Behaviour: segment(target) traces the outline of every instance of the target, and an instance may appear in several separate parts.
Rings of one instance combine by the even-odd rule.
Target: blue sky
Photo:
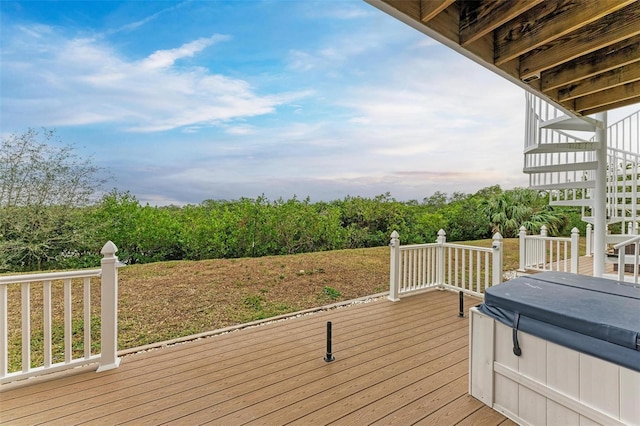
[[[1,1],[1,94],[0,127],[3,137],[32,127],[54,129],[63,142],[76,145],[80,155],[90,156],[115,177],[107,186],[131,191],[141,202],[155,205],[197,203],[205,199],[232,199],[265,195],[271,199],[310,196],[312,201],[339,199],[347,195],[366,197],[389,192],[397,199],[423,199],[436,191],[472,193],[485,186],[499,184],[504,188],[527,185],[522,170],[522,143],[524,119],[524,91],[362,1],[271,1],[74,1]]]

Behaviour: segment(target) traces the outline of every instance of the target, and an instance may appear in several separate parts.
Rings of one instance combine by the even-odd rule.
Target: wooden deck
[[[468,318],[458,318],[458,294],[444,291],[433,291],[404,298],[396,304],[382,299],[307,315],[124,357],[118,369],[97,373],[86,368],[20,384],[4,385],[0,391],[0,423],[5,424],[184,424],[269,425],[294,424],[392,424],[396,425],[425,424],[443,425],[460,424],[496,425],[514,423],[468,395]],[[324,362],[326,321],[332,321],[334,362]],[[466,309],[480,301],[466,297]]]
[[[578,263],[578,274],[593,276],[593,256],[580,256]],[[614,265],[611,263],[606,263],[604,269],[605,278],[612,279],[617,279],[614,275],[618,273],[614,271]],[[569,265],[563,261],[560,261],[549,266],[550,270],[563,271],[569,268]],[[536,273],[540,271],[537,271],[532,270],[526,272],[530,273]],[[625,274],[630,276],[632,274]]]

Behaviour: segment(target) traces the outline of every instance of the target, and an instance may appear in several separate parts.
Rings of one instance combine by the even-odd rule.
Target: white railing
[[[538,271],[560,271],[565,272],[578,273],[579,247],[579,229],[573,228],[571,232],[571,237],[551,237],[547,235],[547,228],[543,224],[540,235],[527,235],[526,228],[522,226],[519,233],[519,246],[520,250],[519,259],[519,271],[533,270]]]
[[[608,126],[608,146],[617,150],[636,153],[640,153],[640,110]]]
[[[118,282],[117,269],[119,265],[118,259],[115,255],[117,248],[110,240],[104,245],[102,252],[101,269],[7,276],[0,276],[0,383],[4,383],[98,362],[98,372],[118,367],[120,361],[117,355],[117,302]],[[100,354],[95,354],[92,350],[92,326],[98,320],[91,315],[98,307],[91,303],[91,292],[92,278],[101,277],[100,300]],[[20,349],[21,355],[21,371],[9,371],[9,329],[21,329]],[[20,309],[21,327],[16,324],[9,324],[8,308],[9,295],[19,297],[19,301],[12,301],[11,306]],[[42,341],[42,347],[37,349],[42,355],[42,365],[33,366],[32,341]],[[74,315],[73,293],[81,286],[81,314]],[[42,334],[35,335],[30,327],[42,313]],[[74,358],[74,343],[82,348],[82,356]],[[81,331],[74,331],[74,317],[77,323],[82,323]],[[42,298],[38,299],[32,289],[42,289]],[[62,334],[57,325],[61,312]],[[53,350],[62,345],[62,350]],[[60,289],[62,294],[56,297]]]
[[[558,118],[566,114],[549,103],[526,91],[525,96],[525,144],[524,148],[525,152],[529,149],[536,147],[541,141],[548,132],[551,136],[553,133],[548,130],[540,128],[541,123]]]
[[[389,299],[393,301],[399,300],[399,295],[432,288],[437,288],[455,290],[482,297],[484,289],[502,282],[502,236],[498,233],[494,234],[492,247],[488,248],[446,243],[446,232],[440,229],[436,243],[401,246],[398,233],[394,231],[391,236],[390,271],[390,292]]]
[[[595,178],[595,136],[587,140],[576,135],[576,132],[566,132],[554,127],[550,128],[545,127],[546,122],[553,122],[565,116],[563,112],[534,95],[527,92],[526,97],[524,161],[524,170],[529,172],[529,186],[549,190],[550,204],[561,205],[583,205],[583,216],[587,217],[592,213],[590,209]],[[638,215],[638,193],[640,181],[640,111],[637,111],[607,127],[607,216],[614,221],[625,221]]]
[[[532,94],[526,93],[526,100],[524,152],[524,172],[537,170],[529,175],[529,187],[547,187],[552,193],[556,190],[570,189],[572,192],[559,192],[553,195],[564,202],[563,195],[570,196],[574,199],[584,199],[588,186],[587,182],[594,178],[592,170],[594,168],[595,156],[593,152],[594,143],[578,136],[555,128],[544,128],[543,124],[565,117],[564,113],[552,105]]]
[[[625,281],[625,268],[626,264],[633,264],[633,282],[637,284],[638,282],[640,255],[640,235],[636,235],[629,239],[613,246],[614,250],[616,250],[618,254],[618,281]],[[633,254],[627,254],[625,249],[629,246],[634,246]]]

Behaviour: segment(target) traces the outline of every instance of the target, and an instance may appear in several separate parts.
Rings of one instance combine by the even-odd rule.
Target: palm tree
[[[504,191],[481,201],[481,208],[488,218],[491,226],[492,233],[500,232],[505,237],[515,237],[520,227],[524,226],[530,232],[539,232],[542,225],[547,227],[551,235],[557,233],[566,220],[563,214],[555,211],[547,204],[546,194],[535,190],[524,188],[516,188],[512,190]]]

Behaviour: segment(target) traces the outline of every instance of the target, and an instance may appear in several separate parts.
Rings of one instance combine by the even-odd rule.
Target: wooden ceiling
[[[576,115],[588,115],[640,102],[640,0],[372,0],[365,1],[452,48],[484,66]]]

